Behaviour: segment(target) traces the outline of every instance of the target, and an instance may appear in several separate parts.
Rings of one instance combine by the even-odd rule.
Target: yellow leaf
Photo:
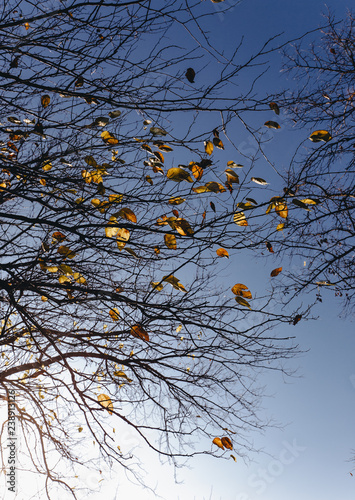
[[[112,374],[116,377],[124,378],[125,379],[130,383],[132,382],[132,379],[131,379],[126,375],[124,371],[120,370],[121,371],[116,371]]]
[[[182,328],[182,324],[181,324],[176,328],[176,332],[179,333],[180,332]]]
[[[163,290],[164,287],[162,283],[156,282],[151,281],[153,282],[150,283],[151,285],[155,290],[159,291]]]
[[[27,21],[24,25],[26,30],[28,30],[30,26],[28,22]]]
[[[243,284],[239,283],[238,283],[234,285],[231,290],[235,295],[250,299],[252,299],[252,295],[247,286]]]
[[[233,220],[237,225],[242,226],[248,226],[248,223],[245,216],[244,212],[238,212],[234,214],[233,219]]]
[[[78,431],[79,433],[83,431],[83,427],[79,426],[81,427],[78,427]]]
[[[278,129],[280,129],[281,128],[279,124],[277,122],[273,121],[266,121],[264,125],[269,128]]]
[[[216,250],[216,254],[220,257],[224,257],[229,258],[229,254],[228,251],[223,248],[220,248]]]
[[[167,177],[171,180],[178,182],[185,180],[188,182],[192,183],[193,181],[188,171],[185,170],[179,167],[174,167],[169,169],[167,173]]]
[[[193,164],[191,168],[192,175],[193,175],[196,180],[200,180],[202,177],[204,171],[202,167],[201,166],[197,164]]]
[[[45,108],[50,104],[50,97],[49,95],[46,95],[42,96],[41,101],[41,103],[44,109]]]
[[[123,195],[121,194],[112,194],[110,195],[109,195],[108,199],[110,203],[120,203],[122,201],[123,197]]]
[[[175,249],[177,248],[176,239],[175,235],[171,234],[165,234],[164,237],[165,245],[170,249]]]
[[[86,279],[79,273],[74,273],[73,276],[76,282],[80,284],[86,284]]]
[[[151,185],[153,185],[153,181],[151,177],[150,177],[148,174],[145,178],[147,182]]]
[[[276,230],[278,231],[283,230],[284,226],[285,228],[285,223],[281,223],[277,225]]]
[[[116,235],[118,231],[119,228],[115,227],[111,225],[110,225],[105,228],[105,235],[110,238]]]
[[[52,166],[51,162],[48,162],[44,164],[42,168],[45,171],[47,171],[51,170]]]
[[[44,268],[49,272],[50,272],[54,273],[58,271],[58,267],[56,266],[49,266]]]
[[[165,152],[169,152],[173,151],[173,147],[172,149],[169,145],[163,144],[159,144],[158,148],[163,151]]]
[[[134,213],[131,209],[124,207],[116,213],[115,214],[116,217],[120,217],[130,221],[134,223],[138,222],[137,221],[136,215]]]
[[[172,205],[177,205],[182,204],[185,200],[184,198],[178,197],[173,197],[171,198],[170,198],[168,203]]]
[[[237,461],[236,457],[232,454],[229,456],[236,462]]]
[[[213,193],[225,192],[226,190],[223,185],[217,182],[214,181],[206,183],[205,187],[210,191],[215,192]]]
[[[331,140],[332,138],[331,134],[327,131],[323,130],[317,130],[310,135],[309,139],[313,142],[318,142],[322,141],[327,142]]]
[[[42,178],[43,179],[39,179],[41,180],[39,181],[41,185],[45,186],[46,184],[46,180]]]
[[[275,268],[270,274],[271,277],[275,277],[282,272],[282,267],[278,267],[280,268]]]
[[[251,307],[249,303],[243,298],[239,296],[236,296],[235,299],[240,305],[248,308],[251,310]]]
[[[300,200],[302,203],[306,204],[315,205],[319,204],[319,200],[315,199],[317,200],[309,199],[311,198],[308,198]]]
[[[70,282],[70,280],[67,276],[63,275],[60,275],[58,279],[59,283],[61,283],[61,284],[66,282]]]
[[[70,259],[73,259],[76,255],[70,248],[64,245],[63,245],[59,247],[57,251],[58,253]]]
[[[149,335],[141,325],[133,325],[130,331],[131,335],[133,335],[133,336],[141,339],[147,341],[149,341]]]
[[[120,313],[118,309],[116,308],[112,308],[109,312],[109,314],[113,321],[118,321],[119,319],[119,315]]]
[[[48,298],[45,296],[41,296],[41,300],[44,302],[48,301]]]
[[[212,142],[210,141],[205,141],[204,144],[205,148],[205,152],[209,155],[211,155],[213,151],[214,147]]]
[[[101,137],[105,143],[111,145],[115,145],[119,143],[118,139],[112,134],[106,130],[101,133]]]
[[[179,291],[188,292],[175,276],[171,275],[170,275],[162,277],[164,278],[161,280],[164,281],[172,285],[174,289],[181,290]]]
[[[217,437],[215,438],[214,438],[212,442],[217,446],[223,450],[224,450],[224,447],[221,439]]]
[[[117,232],[116,239],[117,237],[117,245],[120,250],[123,249],[126,243],[129,239],[130,237],[130,233],[128,229],[124,228],[119,228]]]
[[[288,208],[286,204],[284,203],[280,203],[280,202],[276,204],[275,209],[276,213],[282,218],[284,218],[286,219],[288,215]]]
[[[194,232],[189,223],[189,222],[182,218],[176,218],[171,224],[172,228],[174,229],[180,234],[184,236],[191,236],[195,233]]]
[[[239,184],[239,176],[230,168],[229,168],[225,170],[225,171],[227,178],[227,182],[231,183],[235,183]]]
[[[111,416],[113,412],[113,404],[109,396],[104,394],[100,394],[99,396],[98,394],[98,400],[102,407],[103,406],[108,411]]]
[[[219,137],[214,137],[213,139],[213,143],[216,147],[220,149],[224,149],[224,147],[223,143]]]
[[[229,437],[222,437],[221,440],[222,443],[225,448],[232,450],[233,448],[232,442],[231,441]]]
[[[147,144],[142,144],[141,148],[146,151],[151,152],[152,152],[152,151],[151,147]]]
[[[158,151],[157,151],[153,152],[153,153],[158,160],[162,163],[164,163],[164,157],[162,153]]]

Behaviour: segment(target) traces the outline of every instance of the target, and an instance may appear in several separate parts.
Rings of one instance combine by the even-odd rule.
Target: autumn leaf
[[[219,137],[215,137],[214,136],[213,141],[214,146],[215,146],[220,149],[224,149],[224,146],[220,138]]]
[[[186,293],[187,291],[183,285],[179,282],[178,278],[172,275],[167,275],[169,276],[164,276],[162,279],[162,281],[166,282],[172,285],[174,289],[176,289],[182,291]]]
[[[262,178],[256,177],[251,177],[251,181],[255,182],[257,184],[265,186],[269,184]]]
[[[302,318],[302,315],[298,315],[300,314],[296,315],[293,321],[293,322],[294,327]]]
[[[212,442],[217,446],[223,450],[224,450],[224,447],[221,439],[217,437],[215,438],[214,438]]]
[[[97,398],[101,406],[103,406],[108,411],[111,416],[113,412],[113,404],[109,396],[105,394],[99,394]]]
[[[287,218],[288,214],[288,208],[286,204],[287,203],[277,203],[275,207],[275,211],[279,216],[283,218]]]
[[[232,450],[233,448],[232,442],[231,441],[229,437],[222,437],[221,440],[222,443],[225,448]]]
[[[248,226],[248,223],[245,216],[244,212],[238,212],[234,214],[233,219],[233,220],[237,225],[242,226]]]
[[[192,68],[188,68],[185,75],[187,79],[190,83],[194,83],[195,73],[194,69]]]
[[[246,285],[239,283],[238,283],[234,285],[231,290],[235,295],[243,297],[248,299],[252,299],[252,295],[250,291]]]
[[[236,463],[237,461],[236,457],[232,454],[230,456]]]
[[[227,250],[223,248],[220,248],[216,250],[216,252],[217,256],[222,257],[224,257],[229,258],[229,254]]]
[[[251,306],[250,306],[249,302],[242,297],[238,296],[236,296],[235,299],[240,305],[246,307],[251,310]]]
[[[120,313],[118,309],[116,308],[112,308],[109,312],[109,314],[113,321],[118,321],[119,319],[119,315]]]
[[[130,233],[128,229],[124,228],[118,228],[118,230],[116,234],[117,244],[119,250],[122,250],[126,244],[130,237]]]
[[[170,249],[175,249],[177,248],[176,239],[175,235],[171,234],[165,234],[164,237],[165,245]]]
[[[104,142],[109,145],[115,145],[119,143],[118,139],[112,134],[106,130],[101,133],[101,137]]]
[[[116,217],[120,217],[130,221],[134,223],[138,222],[137,221],[136,215],[134,213],[131,209],[125,207],[121,209],[116,213],[113,215]]]
[[[228,167],[225,171],[227,178],[227,182],[231,183],[235,183],[239,184],[239,177],[233,169],[229,168]]]
[[[268,242],[266,242],[266,246],[268,250],[270,253],[274,253],[274,251],[272,245]]]
[[[179,167],[174,167],[169,169],[167,173],[167,177],[171,180],[178,182],[185,180],[188,182],[192,183],[193,181],[188,171],[185,170]]]
[[[188,221],[182,218],[176,218],[171,224],[173,228],[174,229],[180,234],[184,236],[191,236],[195,233],[194,232],[190,225]]]
[[[275,129],[279,129],[281,128],[279,124],[277,122],[273,121],[266,121],[264,125],[269,128]]]
[[[193,164],[191,168],[192,175],[193,175],[196,180],[200,180],[201,179],[204,172],[203,168],[199,165],[197,164]]]
[[[41,98],[41,103],[44,109],[45,108],[50,104],[50,96],[48,95],[43,95]]]
[[[283,230],[285,226],[285,223],[281,223],[277,225],[276,230],[279,231]]]
[[[70,258],[68,259],[73,259],[76,255],[76,253],[71,250],[70,249],[70,248],[64,245],[63,245],[58,248],[57,252],[65,257]]]
[[[282,271],[282,267],[278,267],[280,268],[275,268],[270,274],[271,277],[275,277],[281,273]]]
[[[330,141],[332,138],[331,134],[327,131],[323,130],[317,130],[310,135],[309,139],[313,142],[322,142],[320,141],[326,142]]]
[[[116,235],[118,231],[118,228],[111,225],[108,225],[105,229],[105,233],[106,237],[110,238]]]
[[[173,197],[171,198],[170,198],[168,203],[172,205],[177,205],[182,204],[185,200],[185,198],[179,197]]]
[[[214,147],[212,142],[210,141],[206,141],[204,142],[205,152],[209,155],[211,155],[213,151]]]
[[[275,102],[270,102],[269,105],[270,109],[272,110],[278,115],[280,114],[280,110],[278,104]]]
[[[167,135],[167,133],[164,129],[157,127],[152,127],[151,126],[150,131],[154,136],[163,136]]]
[[[148,342],[150,339],[149,340],[149,335],[141,325],[133,325],[131,328],[130,332],[132,336],[136,337]]]

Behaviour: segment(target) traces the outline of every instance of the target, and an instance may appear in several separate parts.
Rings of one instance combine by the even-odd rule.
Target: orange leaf
[[[141,339],[147,341],[149,341],[149,335],[144,329],[141,325],[134,325],[133,327],[132,325],[130,332],[133,336]]]
[[[232,442],[231,441],[229,437],[222,437],[221,441],[225,448],[232,450],[233,448]]]
[[[282,267],[280,267],[275,269],[271,272],[270,276],[272,277],[276,277],[279,273],[280,274],[282,270]]]
[[[216,254],[220,257],[224,257],[229,258],[229,254],[228,251],[223,248],[220,248],[216,250]]]
[[[217,446],[223,450],[224,450],[224,447],[221,439],[217,437],[215,438],[214,438],[212,442]]]

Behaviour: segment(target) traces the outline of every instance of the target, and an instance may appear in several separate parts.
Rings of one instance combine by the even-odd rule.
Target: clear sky
[[[249,460],[238,459],[237,463],[200,456],[188,462],[189,468],[178,469],[177,479],[184,484],[175,484],[172,466],[163,465],[131,436],[122,436],[122,441],[138,446],[138,454],[147,467],[147,481],[163,499],[170,500],[313,500],[353,500],[355,492],[355,465],[348,462],[355,447],[355,348],[354,325],[348,318],[339,319],[340,303],[330,292],[316,310],[319,319],[300,323],[296,326],[283,327],[283,333],[296,335],[296,339],[304,353],[288,363],[288,368],[297,370],[294,377],[286,378],[275,372],[261,375],[260,384],[265,385],[264,414],[266,419],[272,417],[282,428],[270,428],[263,435],[254,433],[250,438],[254,446],[263,451],[250,454]],[[326,4],[320,0],[290,2],[283,0],[254,0],[242,1],[228,0],[224,3],[235,7],[226,14],[222,13],[223,4],[205,3],[206,9],[217,10],[210,36],[220,48],[230,49],[244,34],[246,50],[254,51],[269,37],[284,31],[284,41],[322,25],[321,13],[326,11],[326,5],[340,20],[351,6],[349,1],[331,0]],[[88,476],[82,479],[98,491],[89,496],[87,500],[137,498],[144,500],[156,498],[154,494],[128,482],[123,471],[117,468],[98,485],[98,480],[104,476]],[[267,86],[276,90],[287,87],[287,82],[279,73],[279,59],[274,57]],[[281,149],[279,141],[278,150],[285,162],[290,151]],[[236,265],[232,258],[227,272],[236,273]]]

